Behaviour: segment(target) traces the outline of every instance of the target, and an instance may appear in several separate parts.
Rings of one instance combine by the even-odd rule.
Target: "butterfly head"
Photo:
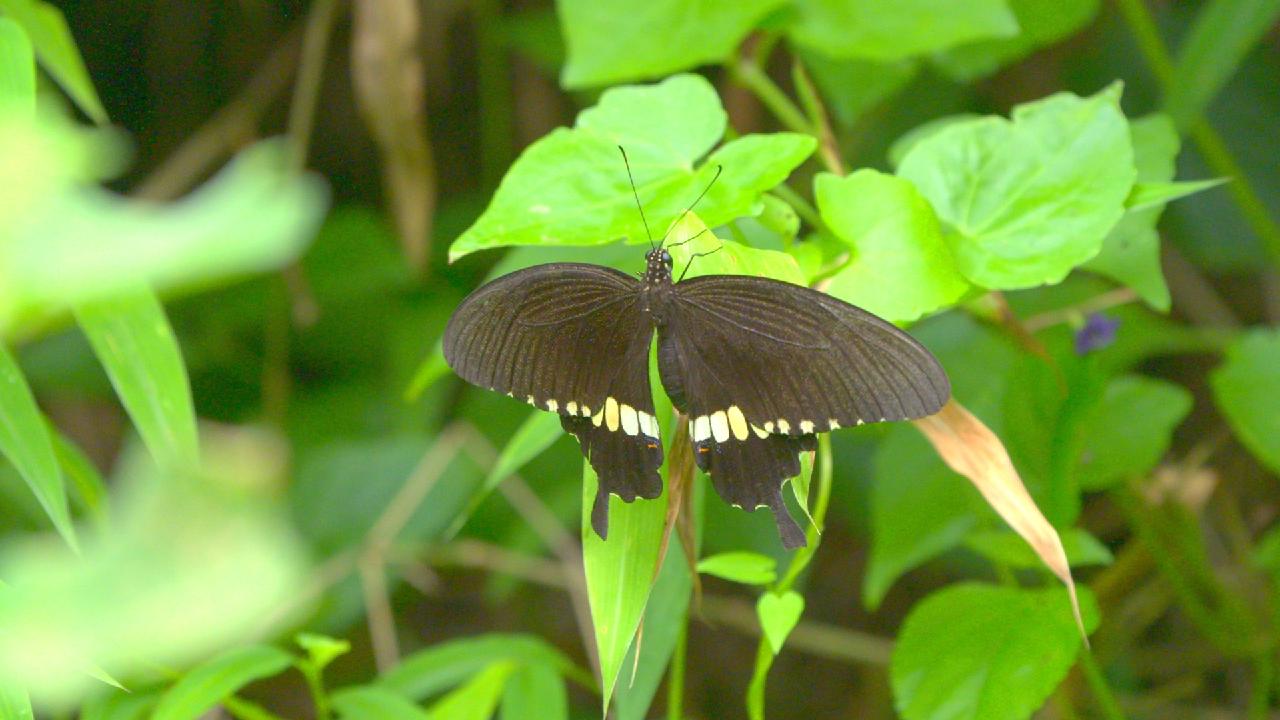
[[[672,270],[673,260],[667,249],[659,247],[646,253],[646,269],[644,277],[645,284],[652,286],[672,284]]]

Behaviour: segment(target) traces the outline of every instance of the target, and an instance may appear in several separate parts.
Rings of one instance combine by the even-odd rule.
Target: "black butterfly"
[[[575,435],[600,480],[591,523],[600,538],[607,537],[609,494],[627,501],[660,497],[663,453],[649,382],[649,347],[657,329],[659,377],[674,406],[687,417],[696,462],[725,501],[749,511],[762,507],[772,510],[785,547],[803,547],[805,536],[787,511],[780,491],[785,481],[800,474],[799,451],[815,448],[815,433],[867,423],[918,418],[938,411],[951,395],[947,376],[935,358],[908,334],[870,313],[810,288],[755,276],[711,275],[673,282],[671,254],[660,245],[646,253],[647,269],[640,279],[604,266],[575,263],[545,264],[514,272],[480,287],[462,302],[448,323],[443,342],[445,360],[465,380],[559,414],[565,430]]]

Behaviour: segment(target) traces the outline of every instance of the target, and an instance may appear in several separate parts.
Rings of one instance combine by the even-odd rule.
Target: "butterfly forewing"
[[[595,265],[564,263],[537,266],[512,273],[479,288],[460,305],[447,326],[443,342],[445,359],[460,377],[476,385],[512,395],[541,409],[559,413],[564,427],[578,438],[584,453],[599,476],[599,494],[593,514],[593,526],[602,537],[607,534],[608,495],[613,492],[629,502],[637,497],[652,498],[661,494],[661,482],[657,472],[663,459],[648,377],[648,352],[653,330],[650,319],[638,309],[639,281],[613,269]]]

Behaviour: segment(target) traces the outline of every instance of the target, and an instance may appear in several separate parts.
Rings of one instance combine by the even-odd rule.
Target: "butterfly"
[[[672,403],[687,420],[695,461],[724,501],[749,511],[767,507],[772,512],[785,548],[803,547],[805,536],[786,508],[781,492],[785,481],[800,474],[799,452],[816,448],[816,433],[869,423],[919,418],[937,412],[950,396],[949,378],[937,360],[917,340],[883,319],[817,290],[768,278],[738,275],[707,275],[673,281],[673,261],[664,239],[646,253],[646,269],[638,278],[606,266],[580,263],[552,263],[526,268],[493,280],[472,292],[453,313],[443,336],[444,359],[460,377],[472,384],[521,399],[537,408],[559,414],[563,429],[575,436],[600,481],[591,513],[592,529],[606,539],[610,494],[626,502],[659,497],[664,487],[658,473],[664,456],[649,380],[650,345],[657,332],[657,365],[661,383]]]

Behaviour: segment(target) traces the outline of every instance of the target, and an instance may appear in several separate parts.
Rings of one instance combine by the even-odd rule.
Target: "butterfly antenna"
[[[618,147],[622,155],[638,210],[645,228],[647,237],[651,245],[651,249],[655,249],[653,239],[642,208],[630,166],[629,161],[624,148],[620,144]]]
[[[693,236],[679,242],[666,246],[670,249],[676,248],[695,240],[703,234],[709,232],[710,228],[703,227],[703,229]]]
[[[722,165],[717,165],[715,174],[711,180],[697,198],[693,202],[668,228],[659,242],[660,247],[673,228],[689,214],[698,203],[709,191],[721,174],[723,169]]]
[[[711,255],[723,249],[724,245],[722,244],[714,249],[706,252],[696,253],[690,257],[684,269],[676,282],[678,283],[683,280],[684,277],[690,268],[694,259]]]

